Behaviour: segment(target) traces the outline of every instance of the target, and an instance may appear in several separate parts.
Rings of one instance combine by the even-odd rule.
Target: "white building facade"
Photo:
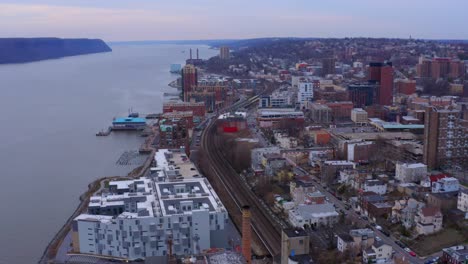
[[[464,189],[462,191],[461,189],[458,195],[457,205],[457,209],[465,213],[465,219],[468,219],[468,190]]]
[[[335,225],[338,221],[339,214],[336,211],[332,203],[325,203],[323,204],[306,205],[302,204],[295,209],[289,211],[289,220],[291,224],[295,227],[302,228],[306,225],[311,226],[331,226]]]
[[[144,259],[148,257],[165,257],[169,252],[169,241],[171,241],[173,254],[178,255],[196,254],[212,247],[222,247],[227,244],[225,230],[225,225],[228,220],[227,212],[217,195],[207,180],[199,176],[198,172],[184,154],[160,150],[156,156],[158,167],[153,170],[152,176],[122,183],[116,181],[109,184],[121,189],[130,190],[126,192],[106,192],[100,195],[92,196],[90,200],[88,213],[80,215],[73,220],[72,231],[73,251],[77,253],[101,255],[122,260]]]
[[[443,178],[437,181],[432,184],[432,193],[438,193],[451,192],[455,192],[459,190],[459,182],[457,178],[451,177],[445,177],[447,178]]]
[[[395,177],[401,182],[407,183],[408,182],[412,182],[419,181],[426,177],[427,173],[427,165],[420,163],[412,163],[414,164],[406,163],[397,163],[396,166]]]
[[[298,87],[298,104],[299,102],[301,108],[303,108],[307,106],[307,103],[312,101],[314,93],[313,90],[313,84],[310,82],[299,82]]]

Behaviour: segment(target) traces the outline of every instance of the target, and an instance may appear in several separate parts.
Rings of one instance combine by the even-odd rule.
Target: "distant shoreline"
[[[112,52],[112,50],[103,40],[97,39],[69,39],[47,38],[0,38],[0,65],[11,64],[20,64],[67,57],[92,54],[108,52]]]

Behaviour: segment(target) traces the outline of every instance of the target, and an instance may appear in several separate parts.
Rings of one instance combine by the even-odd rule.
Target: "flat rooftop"
[[[226,212],[224,206],[210,184],[207,179],[200,176],[196,177],[192,177],[193,173],[198,173],[194,165],[182,152],[163,149],[156,152],[155,159],[160,171],[156,172],[158,176],[162,173],[178,171],[180,176],[175,178],[169,177],[156,177],[152,175],[129,181],[111,181],[108,186],[115,186],[120,193],[105,192],[100,195],[91,196],[89,204],[89,208],[103,208],[101,209],[116,207],[121,208],[126,211],[117,216],[108,216],[88,214],[83,214],[74,219],[76,220],[99,221],[110,221],[114,219],[131,218],[160,217],[177,214],[190,214],[195,210],[206,210],[210,212]],[[136,203],[136,208],[132,205]]]

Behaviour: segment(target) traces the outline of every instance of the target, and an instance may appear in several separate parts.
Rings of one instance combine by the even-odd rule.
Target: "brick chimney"
[[[250,206],[246,205],[242,207],[242,253],[245,258],[248,264],[252,263],[251,262],[251,217]]]

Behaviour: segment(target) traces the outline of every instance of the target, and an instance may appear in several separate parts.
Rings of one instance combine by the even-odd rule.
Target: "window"
[[[301,238],[301,240],[299,240],[299,244],[302,245],[304,244],[304,242]]]

